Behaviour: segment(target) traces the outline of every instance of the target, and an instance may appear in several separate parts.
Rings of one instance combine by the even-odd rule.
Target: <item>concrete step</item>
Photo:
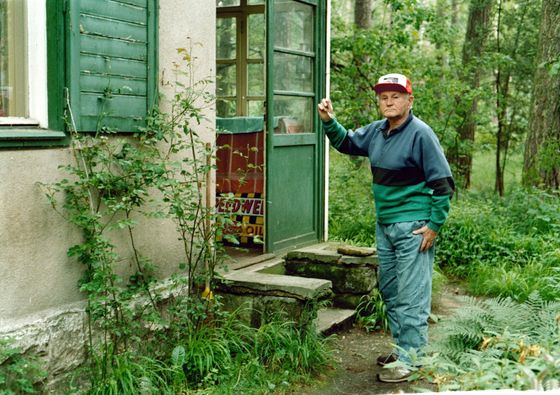
[[[356,314],[356,310],[327,307],[329,308],[323,308],[318,311],[318,315],[315,321],[316,327],[318,332],[325,335],[328,335],[338,330],[340,330],[352,324]]]

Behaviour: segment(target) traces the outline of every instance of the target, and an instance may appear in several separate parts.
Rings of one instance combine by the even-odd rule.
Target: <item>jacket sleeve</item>
[[[434,231],[438,232],[448,217],[448,213],[450,208],[450,201],[453,195],[455,188],[454,182],[449,165],[442,149],[436,135],[431,131],[423,135],[421,139],[421,156],[422,166],[426,180],[426,185],[433,190],[431,216],[427,226]]]
[[[370,129],[370,125],[356,130],[355,132],[351,130],[346,130],[336,119],[332,119],[327,122],[323,122],[323,127],[328,138],[335,149],[342,153],[351,155],[364,156],[368,156],[368,147],[371,140],[372,134],[371,132],[367,133]]]

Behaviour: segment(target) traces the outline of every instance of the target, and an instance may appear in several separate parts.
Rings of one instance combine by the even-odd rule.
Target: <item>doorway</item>
[[[324,219],[324,138],[319,130],[320,124],[315,108],[324,93],[325,81],[325,60],[326,12],[324,2],[316,0],[217,0],[216,47],[217,143],[218,147],[216,193],[218,210],[231,216],[232,225],[223,232],[230,249],[234,248],[226,239],[234,237],[243,249],[231,250],[232,254],[248,257],[268,253],[276,253],[322,240]]]

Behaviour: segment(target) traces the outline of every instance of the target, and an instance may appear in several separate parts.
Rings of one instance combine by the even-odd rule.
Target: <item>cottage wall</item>
[[[69,148],[40,148],[36,149],[0,149],[0,334],[12,332],[41,318],[52,317],[69,309],[74,311],[84,298],[77,289],[77,282],[81,274],[80,264],[67,256],[67,249],[80,240],[80,232],[53,210],[38,183],[52,183],[66,176],[58,167],[70,163],[73,159]],[[169,81],[173,80],[173,62],[180,63],[181,56],[177,52],[177,48],[193,46],[196,59],[195,70],[197,78],[213,77],[215,73],[215,8],[204,1],[192,0],[166,0],[160,2],[159,17],[159,66],[160,76]],[[137,242],[140,250],[160,265],[160,277],[165,277],[175,270],[181,257],[181,250],[178,244],[173,224],[169,221],[140,219],[140,224],[136,229]],[[209,108],[206,112],[209,121],[197,130],[202,137],[210,142],[214,141],[214,112]],[[130,257],[130,252],[125,238],[118,243],[122,257]],[[165,97],[172,94],[172,87],[160,86],[160,91]],[[123,271],[127,270],[128,262],[123,262]],[[212,84],[207,88],[213,92],[214,88]]]

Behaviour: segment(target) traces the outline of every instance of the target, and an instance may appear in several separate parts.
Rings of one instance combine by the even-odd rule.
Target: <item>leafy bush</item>
[[[0,394],[4,395],[19,394],[30,394],[39,393],[42,381],[46,376],[46,372],[42,369],[40,364],[36,357],[32,356],[23,355],[20,349],[12,346],[13,341],[9,339],[0,339]]]

